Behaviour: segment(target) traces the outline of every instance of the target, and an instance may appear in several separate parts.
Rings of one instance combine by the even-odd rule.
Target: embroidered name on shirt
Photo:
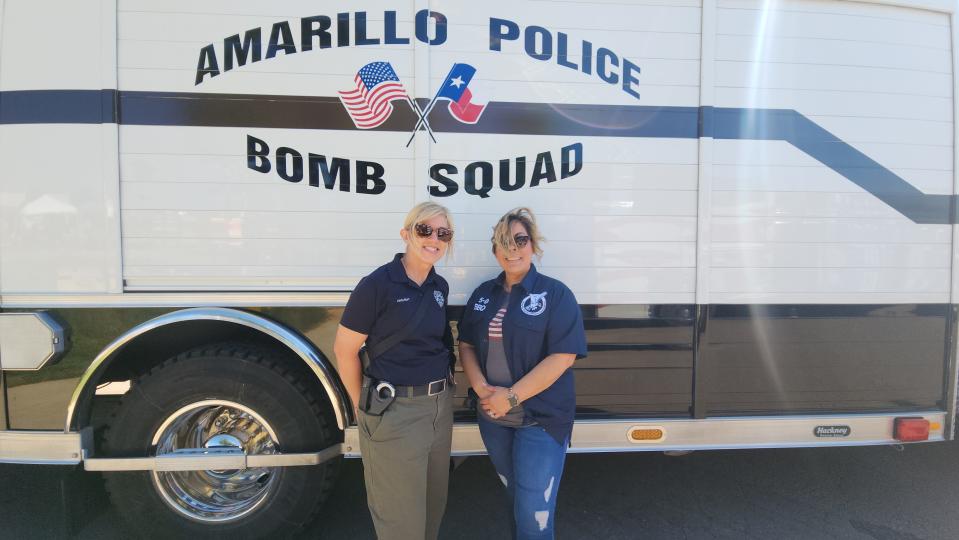
[[[490,300],[489,298],[480,297],[477,303],[474,304],[474,311],[484,311],[486,308]]]
[[[411,299],[408,297],[404,298],[401,298],[396,300],[396,303],[400,303],[409,301]]]
[[[546,308],[546,298],[547,292],[544,292],[536,294],[531,294],[524,298],[521,304],[521,310],[526,314],[532,316],[537,316],[543,313]]]

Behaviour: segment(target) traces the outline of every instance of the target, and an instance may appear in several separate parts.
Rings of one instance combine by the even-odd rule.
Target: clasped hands
[[[480,389],[474,389],[480,399],[479,406],[485,410],[490,417],[495,418],[499,418],[505,415],[511,408],[509,404],[508,393],[508,389],[503,387],[491,385],[484,382]]]

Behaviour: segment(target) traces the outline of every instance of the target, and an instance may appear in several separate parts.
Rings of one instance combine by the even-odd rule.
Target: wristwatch
[[[509,405],[511,409],[516,407],[519,405],[519,401],[518,397],[514,393],[512,388],[509,388],[507,395]]]

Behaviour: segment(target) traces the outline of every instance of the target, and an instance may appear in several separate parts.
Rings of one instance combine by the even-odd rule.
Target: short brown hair
[[[519,222],[523,225],[530,237],[534,254],[538,257],[542,257],[543,251],[541,245],[546,239],[540,234],[533,211],[527,207],[519,207],[511,210],[501,217],[493,228],[493,234],[491,238],[492,246],[492,250],[495,256],[497,245],[506,251],[515,246],[515,241],[511,233],[511,227],[514,222]]]

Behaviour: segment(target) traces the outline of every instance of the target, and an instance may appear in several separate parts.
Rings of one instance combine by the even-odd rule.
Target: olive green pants
[[[374,416],[359,412],[358,426],[368,503],[378,540],[435,540],[438,536],[447,500],[452,430],[452,387],[440,394],[407,398],[397,397],[382,416]]]

